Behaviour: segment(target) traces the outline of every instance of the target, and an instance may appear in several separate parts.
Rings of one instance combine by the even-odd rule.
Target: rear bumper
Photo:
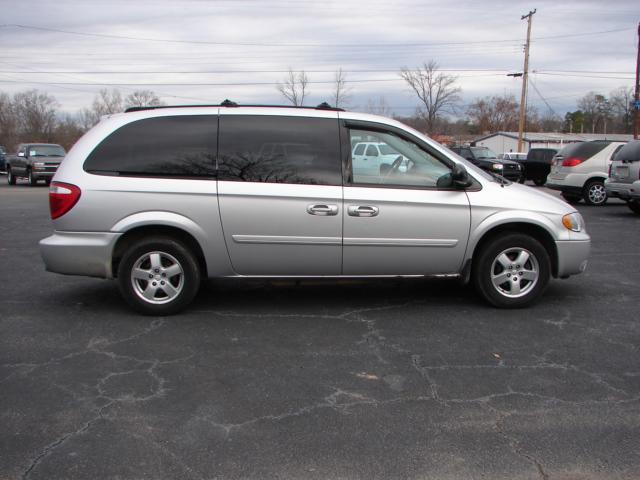
[[[569,241],[556,241],[556,245],[558,256],[558,269],[557,276],[562,278],[581,273],[586,269],[590,250],[591,240],[571,240]]]
[[[625,183],[611,182],[607,180],[605,184],[606,191],[608,196],[616,198],[620,198],[624,200],[640,200],[640,181],[636,181],[633,183]]]
[[[112,254],[115,243],[122,233],[90,232],[69,232],[55,231],[53,235],[40,241],[40,252],[47,271],[70,275],[79,275],[104,278],[112,278]]]

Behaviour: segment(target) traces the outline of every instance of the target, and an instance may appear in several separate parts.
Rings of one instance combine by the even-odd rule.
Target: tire
[[[583,193],[583,197],[587,205],[597,206],[601,206],[605,204],[607,200],[607,195],[603,180],[595,180],[591,180],[585,185]]]
[[[12,174],[11,169],[9,166],[7,169],[7,183],[10,185],[15,185],[16,183],[16,179],[14,175]]]
[[[581,198],[579,195],[573,195],[565,193],[560,194],[566,202],[570,204],[576,204],[580,202]]]
[[[533,181],[535,185],[540,187],[544,185],[546,182],[546,178],[537,178],[533,180]]]
[[[524,176],[523,176],[518,179],[518,183],[523,184],[524,184],[526,180]]]
[[[37,177],[34,177],[31,170],[28,170],[28,174],[27,177],[29,185],[34,186],[38,185],[37,184]]]
[[[635,214],[640,215],[640,201],[638,200],[632,200],[627,202],[627,205],[631,211],[633,211]]]
[[[499,308],[518,308],[526,306],[538,299],[545,289],[551,276],[551,266],[549,254],[541,243],[529,235],[516,233],[507,233],[503,236],[495,238],[484,244],[473,262],[472,279],[475,287],[481,296],[492,305]]]
[[[127,303],[137,311],[145,315],[169,315],[177,313],[185,308],[193,299],[199,290],[200,282],[200,271],[196,260],[192,252],[181,242],[168,237],[152,237],[138,240],[127,249],[118,266],[118,283],[120,292]],[[150,274],[154,278],[147,278]]]

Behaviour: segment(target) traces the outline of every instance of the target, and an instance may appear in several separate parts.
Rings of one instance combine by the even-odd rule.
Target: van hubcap
[[[170,302],[176,298],[182,291],[184,283],[184,272],[182,267],[176,258],[169,254],[164,252],[154,251],[143,255],[135,262],[131,271],[131,280],[134,291],[140,298],[146,302],[154,304],[165,304]]]
[[[603,203],[606,198],[606,191],[604,185],[599,184],[595,184],[590,187],[588,194],[590,201],[595,204]]]
[[[530,292],[536,286],[539,276],[539,265],[535,256],[529,251],[523,248],[516,247],[505,250],[498,255],[494,260],[491,267],[491,279],[493,287],[502,295],[507,297],[514,298],[522,297]]]

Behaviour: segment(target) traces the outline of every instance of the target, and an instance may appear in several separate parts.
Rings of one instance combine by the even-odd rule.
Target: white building
[[[633,136],[629,134],[576,134],[548,132],[528,133],[524,133],[522,152],[526,153],[531,148],[553,148],[559,150],[566,144],[584,141],[595,140],[628,141],[632,140]],[[488,148],[497,154],[508,152],[517,152],[518,138],[518,132],[499,132],[483,136],[471,142],[473,146],[483,146]]]

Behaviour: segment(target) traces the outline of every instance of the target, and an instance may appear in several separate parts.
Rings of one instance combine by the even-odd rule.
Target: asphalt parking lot
[[[10,186],[0,177],[0,479],[268,478],[343,479],[636,479],[640,477],[640,219],[618,200],[600,208],[579,206],[594,241],[588,272],[567,280],[554,280],[537,306],[510,312],[487,307],[469,290],[450,280],[401,280],[357,282],[209,281],[187,313],[167,318],[145,318],[132,313],[120,299],[114,282],[97,279],[66,277],[44,272],[36,242],[50,233],[46,187]]]

